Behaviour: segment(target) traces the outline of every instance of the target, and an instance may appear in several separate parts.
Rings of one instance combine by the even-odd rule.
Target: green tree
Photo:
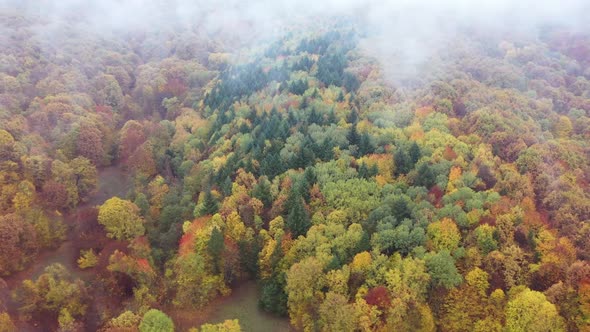
[[[414,166],[412,161],[410,157],[406,151],[402,147],[398,147],[395,152],[393,157],[394,161],[394,176],[398,176],[407,174]]]
[[[35,314],[44,315],[48,312],[53,313],[56,317],[63,310],[67,310],[68,315],[75,317],[82,317],[86,312],[88,296],[86,288],[83,282],[79,279],[74,279],[64,266],[58,263],[56,263],[47,267],[41,275],[35,281],[29,280],[24,280],[21,286],[14,292],[14,297],[20,305],[19,312],[26,315]]]
[[[426,187],[428,190],[436,184],[436,175],[431,166],[427,163],[422,163],[418,168],[416,176],[414,180],[414,185]]]
[[[288,215],[286,224],[289,229],[293,234],[294,239],[295,238],[301,235],[306,235],[307,231],[311,225],[311,221],[308,214],[304,204],[303,198],[299,197],[294,200]]]
[[[216,227],[214,227],[211,233],[207,246],[208,252],[211,257],[213,261],[214,267],[214,273],[219,273],[219,266],[222,253],[224,249],[224,238],[222,232]]]
[[[205,195],[203,201],[203,210],[202,210],[204,215],[212,215],[218,212],[218,204],[216,200],[213,196],[211,191],[210,189],[205,192]]]
[[[129,201],[121,199],[117,197],[113,197],[105,202],[102,206],[99,207],[98,221],[106,228],[108,238],[130,240],[144,234],[145,230],[143,225],[144,221],[139,215],[139,208],[133,203]]]
[[[139,330],[142,332],[174,332],[174,325],[172,320],[164,313],[156,309],[151,309],[145,313],[139,326]]]
[[[415,164],[417,163],[421,156],[421,152],[420,148],[416,142],[414,140],[410,146],[408,153],[411,161]]]
[[[448,289],[458,286],[462,282],[462,278],[455,265],[453,258],[447,250],[441,250],[440,252],[433,254],[429,254],[426,258],[426,265],[431,276],[433,285],[437,287],[440,286],[444,287]]]

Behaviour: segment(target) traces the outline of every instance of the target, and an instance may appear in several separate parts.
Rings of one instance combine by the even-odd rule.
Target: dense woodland
[[[366,52],[362,27],[331,21],[315,29],[298,30],[241,52],[227,39],[175,27],[151,33],[132,32],[105,37],[65,22],[56,27],[41,19],[3,13],[0,56],[0,331],[170,331],[181,330],[171,313],[179,309],[198,312],[248,279],[258,282],[260,309],[288,318],[295,331],[590,331],[590,36],[551,27],[533,38],[488,35],[479,31],[466,31],[432,59],[419,76],[392,82],[384,72],[383,64]],[[123,171],[130,185],[124,194],[95,201],[104,170]],[[44,255],[62,246],[68,240],[77,258],[73,265],[44,261]],[[191,331],[241,331],[237,319],[194,327]],[[34,264],[45,264],[39,273],[24,274]]]

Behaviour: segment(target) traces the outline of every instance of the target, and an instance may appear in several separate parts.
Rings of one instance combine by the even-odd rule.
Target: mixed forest
[[[56,28],[41,18],[3,12],[0,46],[0,331],[249,331],[236,318],[218,323],[178,318],[195,315],[246,282],[256,282],[259,309],[287,319],[292,331],[590,331],[590,35],[549,27],[533,38],[502,36],[467,30],[430,61],[419,76],[390,81],[382,63],[369,54],[362,28],[343,20],[325,22],[312,29],[298,29],[241,51],[227,35],[214,36],[173,26],[153,33],[132,32],[105,37],[65,22]],[[60,260],[49,259],[52,252],[68,251]]]

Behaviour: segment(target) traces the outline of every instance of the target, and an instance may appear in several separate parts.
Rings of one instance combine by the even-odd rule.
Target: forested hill
[[[43,18],[3,12],[0,41],[0,263],[0,331],[175,331],[241,331],[239,320],[202,325],[207,307],[250,279],[257,282],[260,309],[288,319],[294,331],[588,331],[590,325],[590,35],[552,26],[534,38],[463,31],[442,50],[414,68],[397,68],[374,50],[364,28],[344,20],[328,21],[312,29],[299,28],[263,43],[237,47],[225,33],[211,34],[174,26],[156,33],[135,31],[113,36],[79,29],[76,24],[55,26]],[[77,262],[64,262],[50,253],[71,250]],[[95,206],[99,193],[113,193],[130,189]],[[196,326],[185,326],[181,313],[194,317]]]

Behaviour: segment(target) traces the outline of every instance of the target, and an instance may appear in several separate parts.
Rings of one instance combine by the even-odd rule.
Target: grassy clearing
[[[220,323],[228,319],[238,319],[244,332],[284,332],[291,331],[288,319],[274,316],[262,311],[258,307],[258,295],[256,283],[251,281],[241,284],[233,290],[231,295],[214,301],[202,310],[194,311],[181,311],[173,310],[168,313],[172,316],[179,331],[185,331],[192,327],[197,327],[207,323]]]

